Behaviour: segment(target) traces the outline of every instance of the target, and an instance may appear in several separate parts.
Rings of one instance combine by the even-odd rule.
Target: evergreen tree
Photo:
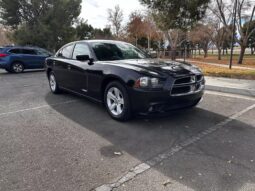
[[[39,46],[50,50],[55,51],[64,44],[71,41],[75,39],[75,30],[73,26],[81,12],[81,0],[0,0],[0,7],[1,23],[12,28],[14,32],[12,37],[15,42],[20,45],[30,45]]]

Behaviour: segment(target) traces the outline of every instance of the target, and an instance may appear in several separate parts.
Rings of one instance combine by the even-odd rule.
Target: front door
[[[78,93],[87,95],[86,94],[88,93],[88,74],[87,72],[90,66],[89,67],[88,61],[83,62],[76,59],[76,56],[81,55],[87,55],[90,57],[91,57],[91,53],[89,48],[87,44],[83,43],[77,43],[74,48],[72,57],[72,61],[70,61],[68,67],[69,72],[68,86],[67,88]]]

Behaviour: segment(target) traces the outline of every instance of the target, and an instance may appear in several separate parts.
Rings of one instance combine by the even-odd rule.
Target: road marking
[[[43,105],[36,107],[30,108],[19,110],[13,111],[2,113],[0,113],[0,117],[9,115],[19,113],[25,112],[33,110],[38,110],[44,108],[50,107],[53,106],[57,106],[67,104],[73,103],[79,101],[77,100],[68,100],[70,101],[61,102],[53,104],[49,104]]]
[[[207,90],[206,89],[205,94],[213,95],[217,95],[227,97],[242,99],[248,100],[255,101],[255,97],[251,97],[243,95],[233,94],[229,93],[225,93],[216,91]]]
[[[189,146],[197,142],[203,138],[211,134],[242,115],[247,112],[255,108],[255,104],[252,105],[237,113],[229,117],[223,121],[215,125],[204,131],[203,131],[197,135],[189,138],[183,142],[152,158],[143,163],[141,163],[134,167],[130,169],[127,173],[120,177],[116,179],[111,183],[105,184],[94,189],[96,191],[112,191],[112,190],[133,179],[137,176],[143,173],[151,168],[156,165],[169,158],[180,151]]]

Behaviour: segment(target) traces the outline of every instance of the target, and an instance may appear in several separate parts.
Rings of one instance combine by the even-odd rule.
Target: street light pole
[[[233,53],[234,45],[235,37],[236,21],[237,4],[237,0],[235,0],[234,9],[233,8],[234,18],[233,25],[232,34],[231,49],[230,61],[229,65],[229,69],[232,69],[233,57]]]

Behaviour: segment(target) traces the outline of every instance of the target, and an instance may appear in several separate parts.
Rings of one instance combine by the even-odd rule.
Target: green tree
[[[71,41],[75,39],[75,30],[73,27],[74,23],[76,22],[81,10],[81,0],[10,0],[0,0],[0,14],[2,19],[1,22],[6,26],[11,27],[14,31],[12,38],[17,44],[24,45],[33,45],[42,47],[54,51],[64,44]]]
[[[140,2],[148,6],[154,13],[156,18],[159,22],[161,27],[169,29],[186,29],[190,26],[192,26],[203,17],[207,8],[208,4],[211,0],[140,0]]]
[[[209,0],[140,0],[140,2],[148,6],[149,9],[153,12],[153,16],[155,21],[158,26],[165,34],[170,44],[172,52],[172,59],[176,59],[176,54],[177,42],[179,38],[178,34],[182,31],[186,31],[188,30],[201,19],[202,19],[205,13],[208,6]]]
[[[88,21],[80,20],[82,21],[79,21],[75,29],[76,31],[76,36],[77,40],[81,40],[90,39],[94,38],[94,28],[90,25],[86,22]]]

